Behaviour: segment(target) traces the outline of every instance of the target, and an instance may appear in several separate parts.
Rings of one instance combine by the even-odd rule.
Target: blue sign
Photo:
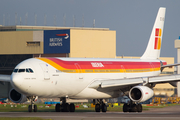
[[[70,53],[70,31],[69,29],[67,30],[44,30],[44,54],[62,53]]]

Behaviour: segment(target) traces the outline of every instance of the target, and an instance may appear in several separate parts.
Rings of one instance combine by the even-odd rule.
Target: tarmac
[[[37,113],[31,112],[33,113],[25,112],[0,112],[0,117],[38,117],[46,119],[59,120],[133,120],[131,119],[136,120],[179,120],[180,118],[180,105],[176,105],[178,106],[173,106],[162,108],[153,108],[147,111],[143,111],[142,113],[137,113],[131,112],[133,113],[114,112],[108,112],[104,113],[100,112],[101,113],[91,112],[76,112],[72,113],[68,112],[35,112]]]

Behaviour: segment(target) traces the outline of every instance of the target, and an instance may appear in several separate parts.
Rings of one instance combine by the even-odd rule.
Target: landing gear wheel
[[[143,105],[139,104],[137,106],[137,112],[142,112],[142,106]]]
[[[96,112],[100,112],[100,104],[96,104],[95,106],[95,110]]]
[[[61,104],[59,103],[56,104],[55,109],[56,112],[75,112],[75,107],[74,103],[71,103],[70,106],[67,102],[66,104],[66,97],[61,97],[60,100],[61,102],[62,100]]]
[[[28,112],[32,112],[32,105],[29,105],[28,108]]]
[[[69,112],[70,111],[70,107],[68,103],[66,103],[62,105],[63,107],[63,112]]]
[[[131,107],[131,108],[129,112],[137,112],[137,105],[135,104],[134,103]]]
[[[55,111],[58,112],[60,112],[61,108],[60,104],[58,102],[55,107]]]
[[[103,100],[104,99],[96,99],[98,100],[93,99],[93,104],[95,104],[95,111],[98,112],[103,111],[101,112],[106,112],[107,111],[107,107]]]
[[[70,112],[75,112],[75,106],[72,102],[70,105]]]
[[[34,105],[34,112],[37,112],[37,105]]]
[[[129,109],[130,107],[126,102],[123,106],[123,112],[129,112]]]
[[[103,103],[102,106],[102,112],[106,112],[107,111],[107,107],[106,104]]]

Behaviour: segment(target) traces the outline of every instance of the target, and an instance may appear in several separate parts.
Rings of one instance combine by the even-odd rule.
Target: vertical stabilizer
[[[166,8],[160,7],[155,21],[152,31],[149,41],[148,45],[145,52],[144,53],[141,58],[142,59],[158,59],[160,56],[160,52],[162,39],[163,31],[165,16],[165,14]]]

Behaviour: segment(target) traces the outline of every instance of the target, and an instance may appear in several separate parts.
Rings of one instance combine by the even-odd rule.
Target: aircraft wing
[[[11,78],[11,75],[4,75],[0,74],[0,81],[3,82],[10,82]]]
[[[117,79],[101,80],[97,80],[93,82],[93,83],[89,85],[89,88],[99,89],[100,88],[104,89],[107,88],[115,89],[118,88],[122,88],[126,86],[133,86],[141,84],[156,83],[154,84],[163,83],[175,82],[180,81],[180,74],[176,74],[178,75],[168,75],[162,76],[146,77],[133,78],[121,79]]]
[[[133,86],[141,84],[156,83],[154,84],[163,83],[167,83],[180,81],[180,74],[175,74],[177,75],[165,75],[161,76],[145,77],[132,78],[116,79],[109,79],[101,80],[103,79],[96,80],[88,86],[90,87],[88,88],[95,88],[93,89],[104,88],[110,88],[114,89],[118,88],[122,88],[126,86]],[[176,63],[174,64],[170,64],[161,66],[162,71],[165,67],[169,67],[176,66],[180,65],[180,63]]]

